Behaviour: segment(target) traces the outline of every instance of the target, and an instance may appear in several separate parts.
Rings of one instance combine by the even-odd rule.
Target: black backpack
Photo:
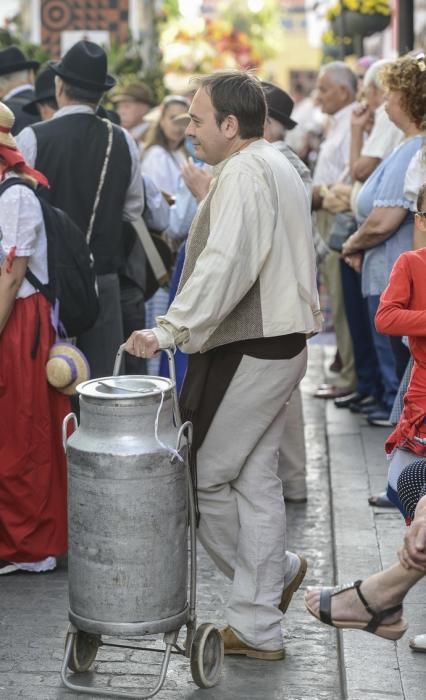
[[[69,337],[78,336],[93,326],[99,313],[99,302],[96,289],[96,279],[92,255],[83,233],[68,215],[62,210],[51,205],[20,177],[6,179],[0,186],[0,195],[12,185],[19,184],[30,188],[38,198],[42,209],[47,239],[48,284],[44,284],[27,268],[26,277],[30,283],[44,295],[52,305],[59,299],[59,319]]]

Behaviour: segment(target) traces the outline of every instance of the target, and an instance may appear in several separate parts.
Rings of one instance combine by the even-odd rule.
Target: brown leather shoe
[[[224,644],[224,655],[241,655],[253,658],[265,660],[281,660],[285,657],[285,652],[284,648],[269,651],[261,649],[257,649],[246,644],[237,637],[231,627],[228,626],[220,630],[220,631]]]
[[[306,559],[302,556],[298,555],[300,562],[299,568],[296,574],[287,586],[283,590],[280,605],[279,603],[279,608],[284,615],[289,605],[294,594],[300,586],[306,574],[307,568],[307,563]]]

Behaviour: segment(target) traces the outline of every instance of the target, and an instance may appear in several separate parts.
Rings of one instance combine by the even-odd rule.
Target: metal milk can
[[[121,634],[139,635],[175,630],[187,621],[188,523],[188,485],[185,465],[171,453],[176,446],[178,432],[173,416],[173,383],[166,378],[142,376],[115,376],[86,382],[78,386],[80,397],[80,424],[66,441],[69,476],[69,574],[70,621],[79,629],[89,633],[110,635]]]

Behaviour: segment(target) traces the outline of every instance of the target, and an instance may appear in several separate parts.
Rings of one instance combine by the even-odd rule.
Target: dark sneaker
[[[376,411],[370,413],[366,416],[368,424],[372,426],[379,427],[392,427],[392,424],[389,419],[390,415],[389,411],[385,409],[380,410]]]
[[[366,409],[370,410],[373,406],[379,409],[379,406],[376,401],[374,397],[369,395],[365,395],[360,401],[356,402],[351,402],[349,405],[349,410],[353,413],[363,413]]]
[[[348,408],[352,404],[358,404],[368,397],[367,395],[358,393],[357,391],[352,393],[347,395],[347,396],[336,398],[334,401],[335,406],[339,408]]]

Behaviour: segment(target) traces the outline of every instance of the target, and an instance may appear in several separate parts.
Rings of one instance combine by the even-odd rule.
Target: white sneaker
[[[55,557],[49,557],[35,562],[12,562],[0,561],[0,575],[10,574],[22,571],[33,573],[38,573],[55,570],[57,562]]]
[[[409,645],[412,650],[418,652],[422,652],[426,653],[426,633],[422,634],[417,635],[409,641]]]
[[[13,573],[19,570],[19,567],[15,564],[11,562],[4,561],[0,561],[0,575],[4,575]]]

